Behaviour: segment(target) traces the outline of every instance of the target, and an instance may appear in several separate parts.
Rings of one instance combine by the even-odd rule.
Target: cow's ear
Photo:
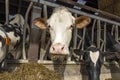
[[[81,16],[76,18],[75,19],[75,24],[77,28],[83,28],[87,26],[91,21],[91,18],[86,16]]]
[[[79,56],[83,55],[85,53],[79,49],[74,49],[74,53]]]
[[[45,18],[37,18],[33,20],[34,25],[40,28],[41,29],[46,29],[47,25],[47,19]]]

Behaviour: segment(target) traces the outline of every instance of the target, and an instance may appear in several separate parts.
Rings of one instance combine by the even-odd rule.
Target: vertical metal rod
[[[29,27],[27,23],[28,21],[28,16],[33,4],[33,3],[32,1],[29,5],[25,15],[25,22],[24,26],[23,30],[24,28],[23,33],[23,50],[22,48],[23,55],[23,59],[26,59],[27,58],[26,55],[25,43],[26,41],[25,42],[26,34],[26,28],[28,27],[29,30]]]
[[[22,0],[19,0],[18,7],[18,13],[20,13],[21,9],[21,4],[22,6],[21,2],[22,4]]]
[[[115,39],[118,43],[118,34],[119,34],[118,30],[118,26],[116,24],[115,29]]]
[[[104,53],[106,50],[106,30],[107,32],[106,26],[106,22],[104,25]]]
[[[80,40],[78,44],[77,49],[80,49],[80,47],[82,43],[82,37],[79,35],[76,36],[80,39]]]
[[[9,0],[5,0],[5,6],[6,16],[6,20],[5,24],[9,24]]]
[[[46,29],[42,31],[41,42],[40,55],[40,60],[43,60],[44,56],[46,51],[44,51],[45,47],[45,43],[46,33]],[[45,18],[49,17],[47,15],[47,5],[43,5],[43,9],[44,17]]]
[[[100,20],[98,20],[97,23],[97,28],[98,26],[97,33],[97,48],[100,48],[100,43],[101,33],[101,29]]]
[[[96,18],[93,23],[92,30],[91,39],[91,43],[93,46],[94,38],[94,31],[96,20]]]
[[[73,48],[76,49],[77,43],[77,29],[78,28],[74,27],[74,31],[73,36],[74,37],[73,40]],[[75,14],[75,17],[77,17],[77,14]]]
[[[83,36],[82,40],[83,38],[82,46],[81,50],[84,50],[84,46],[85,38],[86,26],[83,30]]]
[[[111,35],[115,35],[114,34],[115,25],[113,24],[112,26]]]

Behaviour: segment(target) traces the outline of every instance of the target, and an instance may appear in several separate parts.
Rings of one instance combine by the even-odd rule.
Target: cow
[[[85,16],[76,17],[76,19],[73,15],[72,17],[72,13],[65,7],[61,6],[59,7],[58,7],[54,9],[52,14],[49,19],[43,18],[37,18],[33,20],[35,21],[33,21],[35,25],[36,26],[40,28],[40,29],[44,29],[49,28],[50,33],[51,41],[52,44],[51,44],[49,52],[51,53],[49,54],[56,55],[69,55],[70,53],[69,49],[69,45],[71,40],[72,34],[72,30],[74,26],[80,29],[84,28],[86,26],[90,23],[91,19],[89,17]]]
[[[106,50],[104,51],[102,50],[104,55],[106,59],[106,60],[111,62],[112,61],[119,61],[118,56],[117,58],[116,52],[119,56],[120,49],[120,45],[119,42],[116,41],[113,35],[112,36],[109,30],[106,30],[106,46],[105,44]],[[86,30],[85,41],[85,47],[83,48],[86,48],[92,44],[97,45],[97,30],[94,30],[94,36],[93,34],[94,38],[92,43],[91,38],[91,34],[89,33],[93,32],[91,30],[87,28]],[[104,30],[101,30],[101,35],[104,35]],[[99,37],[102,39],[100,40],[104,40],[104,36]]]
[[[88,80],[100,80],[101,67],[103,62],[103,53],[97,48],[95,47],[97,46],[92,45],[85,50],[86,51],[82,51],[79,49],[75,49],[74,51],[77,55],[81,56],[82,54],[83,58],[83,63],[85,64],[88,75]]]
[[[7,52],[9,44],[9,39],[5,31],[3,30],[5,29],[0,28],[0,60],[0,64],[1,66],[4,65],[4,61],[6,57]],[[0,26],[1,27],[3,25]]]
[[[23,30],[25,22],[25,21],[22,15],[20,14],[15,14],[11,20],[10,19],[9,24],[6,24],[1,26],[7,35],[9,39],[9,46],[8,55],[12,56],[13,59],[17,59],[21,58],[22,52],[21,53],[22,49],[21,51],[22,47],[23,35]],[[29,33],[30,30],[28,25],[27,24],[26,35],[26,44],[29,40],[29,36],[30,32]],[[7,58],[9,58],[8,56]]]

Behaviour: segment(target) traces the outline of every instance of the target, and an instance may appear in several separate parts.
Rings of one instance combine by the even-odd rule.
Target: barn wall
[[[23,14],[21,15],[25,16],[26,11],[30,3],[30,2],[23,0],[11,0],[9,2],[9,16],[12,16],[18,13]],[[5,0],[0,0],[0,23],[4,24],[5,22],[5,16],[6,18],[5,13]],[[21,1],[21,7],[20,5],[20,1]],[[20,6],[20,8],[18,7]],[[30,17],[29,18],[30,20]]]
[[[110,13],[115,15],[120,16],[120,0],[98,0],[98,5],[99,9]]]

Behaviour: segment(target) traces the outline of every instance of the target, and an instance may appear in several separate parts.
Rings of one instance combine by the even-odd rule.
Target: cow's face
[[[75,25],[77,26],[75,27],[82,28],[87,25],[90,21],[90,18],[83,16],[76,18],[74,18],[70,12],[65,8],[63,7],[58,7],[60,8],[56,8],[53,13],[49,19],[45,19],[37,18],[34,20],[34,24],[42,29],[43,29],[47,28],[45,27],[48,26],[50,31],[51,39],[52,44],[50,48],[50,53],[57,54],[69,54],[69,49],[68,49],[71,38],[72,32],[72,26]]]

